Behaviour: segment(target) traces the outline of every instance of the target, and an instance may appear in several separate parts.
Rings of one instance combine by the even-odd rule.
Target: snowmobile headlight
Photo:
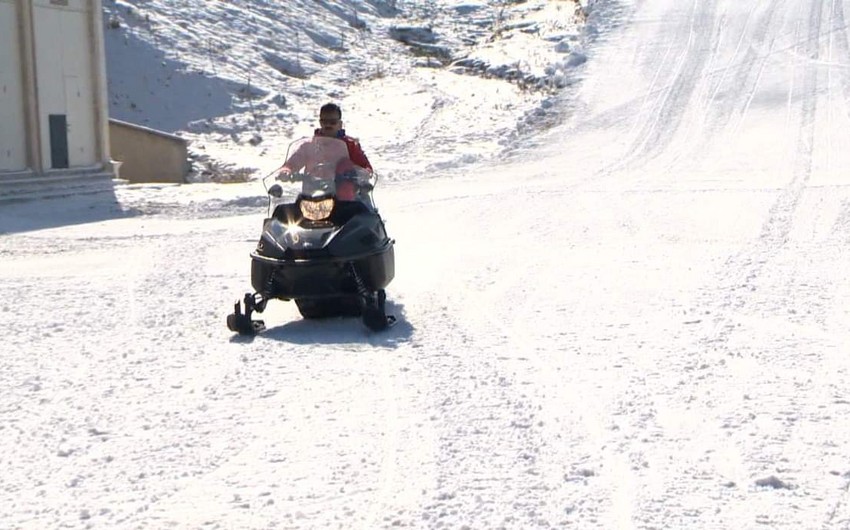
[[[300,210],[304,218],[313,221],[320,221],[328,218],[333,210],[334,204],[334,198],[327,198],[318,201],[308,200],[300,200]]]

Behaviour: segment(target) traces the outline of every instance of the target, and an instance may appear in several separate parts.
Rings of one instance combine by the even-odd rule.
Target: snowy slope
[[[11,528],[379,528],[784,529],[841,530],[850,526],[850,403],[848,399],[850,290],[845,267],[850,255],[850,137],[848,1],[597,0],[598,32],[578,82],[549,101],[563,122],[523,140],[502,163],[452,163],[437,150],[393,152],[390,142],[374,144],[398,176],[383,180],[375,195],[397,247],[397,276],[387,291],[399,324],[384,334],[367,334],[356,320],[302,321],[292,304],[272,302],[264,314],[269,330],[252,341],[231,336],[223,318],[248,285],[249,258],[264,212],[254,184],[124,188],[114,196],[9,205],[0,210],[0,314],[5,325],[1,370],[0,522]],[[469,136],[454,150],[491,152],[486,139]],[[414,179],[416,168],[442,163],[445,171]],[[462,106],[448,106],[445,121],[469,119]],[[378,101],[381,92],[363,90],[357,96]]]
[[[574,67],[583,63],[586,21],[575,14],[584,12],[571,0],[518,2],[392,0],[320,2],[310,0],[230,2],[132,2],[117,0],[106,5],[110,113],[112,117],[182,134],[193,140],[192,151],[232,165],[252,156],[258,161],[248,167],[264,169],[282,156],[289,141],[313,131],[318,107],[327,101],[341,101],[350,132],[360,137],[380,162],[390,165],[400,152],[415,152],[429,162],[428,152],[442,151],[437,168],[496,155],[506,147],[500,140],[523,124],[523,120],[574,78]]]

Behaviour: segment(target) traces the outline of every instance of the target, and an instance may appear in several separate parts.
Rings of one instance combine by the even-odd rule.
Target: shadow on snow
[[[139,211],[122,207],[112,191],[92,194],[53,198],[36,199],[0,204],[0,235],[25,232],[132,217],[140,215]]]
[[[265,339],[301,345],[320,344],[331,345],[368,343],[376,347],[395,348],[411,339],[415,328],[404,316],[404,304],[396,304],[388,300],[386,306],[387,314],[397,317],[395,325],[385,331],[372,332],[364,326],[360,318],[352,317],[343,317],[311,320],[299,318],[268,328],[257,336],[247,336],[233,335],[229,341],[236,343],[249,343],[259,339]],[[262,314],[254,317],[262,320]]]

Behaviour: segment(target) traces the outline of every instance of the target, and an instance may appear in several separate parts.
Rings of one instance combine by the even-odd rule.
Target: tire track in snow
[[[831,0],[830,9],[831,20],[829,25],[830,45],[829,50],[830,54],[829,63],[833,65],[834,57],[839,61],[850,59],[850,40],[848,40],[848,28],[844,8],[844,0]],[[850,471],[846,471],[843,476],[845,483],[832,509],[828,514],[824,527],[827,530],[845,530],[850,527]],[[846,118],[850,120],[850,74],[846,68],[838,69],[846,113]],[[842,221],[840,214],[833,229],[837,227],[847,234],[847,228],[850,224]],[[850,215],[850,204],[844,203],[844,216]],[[834,131],[832,122],[835,118],[834,114],[830,114],[829,132]],[[829,72],[830,76],[834,75],[834,68],[830,68]],[[832,46],[833,42],[837,48],[834,54]],[[834,83],[830,82],[830,91]],[[831,104],[830,111],[835,107]]]
[[[825,526],[826,530],[845,530],[850,527],[850,500],[850,472],[844,474],[845,482],[836,505],[828,514]]]
[[[373,528],[390,525],[383,521],[397,505],[393,499],[404,487],[396,473],[399,461],[399,439],[406,424],[398,419],[399,408],[409,404],[397,383],[399,363],[383,359],[387,351],[368,342],[356,318],[321,322],[295,321],[249,341],[225,340],[210,352],[202,345],[189,349],[181,375],[193,374],[182,381],[166,376],[182,387],[170,392],[181,399],[167,400],[175,406],[151,415],[182,424],[185,439],[152,422],[163,438],[158,449],[141,436],[141,448],[148,452],[148,475],[160,477],[161,485],[140,479],[142,490],[152,499],[139,514],[125,514],[123,523],[159,527],[176,524],[201,526],[209,521],[221,520],[240,527],[265,527],[285,521],[325,527],[344,521],[347,528]],[[203,265],[174,251],[185,244],[194,249],[193,239],[180,239],[158,252],[159,269],[151,271],[138,287],[145,294],[146,304],[138,308],[140,319],[147,324],[162,323],[163,316],[155,309],[159,301],[172,296],[163,277],[188,273]],[[168,334],[162,349],[173,357],[183,341],[179,326],[212,327],[213,345],[231,334],[224,328],[222,313],[229,305],[222,300],[214,300],[215,311],[199,323],[184,321],[193,315],[178,316],[177,332]],[[211,303],[203,298],[214,291],[215,274],[196,273],[197,281],[185,282],[184,308]],[[274,320],[279,312],[296,314],[279,301],[266,316]],[[149,379],[155,380],[164,361],[151,359]],[[311,339],[322,328],[328,346],[315,345]],[[231,293],[219,290],[215,297],[230,300]],[[192,511],[191,506],[208,505],[204,512]],[[215,250],[225,255],[230,249]],[[147,344],[159,342],[148,337]]]
[[[716,313],[714,329],[704,340],[718,348],[727,341],[734,328],[729,313],[744,306],[749,295],[749,287],[782,246],[786,244],[793,222],[794,213],[811,173],[812,157],[814,138],[814,122],[817,105],[818,71],[813,64],[804,65],[802,92],[797,131],[796,147],[791,167],[791,181],[779,193],[768,213],[757,240],[726,261],[719,276],[720,292],[727,293],[721,303],[710,303]],[[815,62],[819,54],[821,18],[820,2],[812,0],[808,22],[808,33],[802,41],[805,47],[804,55]],[[789,90],[789,121],[791,110],[791,103],[795,96],[793,85]],[[801,3],[801,9],[806,5]]]
[[[572,296],[557,296],[545,287],[537,288],[523,281],[535,277],[553,277],[552,264],[531,265],[526,276],[512,278],[513,282],[500,282],[495,299],[512,299],[510,310],[490,323],[492,335],[504,337],[503,354],[499,359],[505,372],[523,373],[535,384],[525,389],[534,415],[528,439],[531,448],[528,473],[534,475],[537,521],[530,519],[519,527],[561,528],[593,522],[601,528],[627,528],[637,519],[635,498],[641,498],[640,475],[634,471],[640,464],[640,453],[629,450],[630,435],[619,432],[618,423],[635,422],[639,430],[649,427],[645,410],[640,410],[647,399],[641,377],[634,376],[646,372],[616,345],[633,333],[627,327],[603,320],[588,325],[586,321],[573,322],[569,317],[577,309],[571,304],[578,303]],[[525,315],[543,320],[562,314],[560,325],[542,327],[522,320],[512,319],[511,315]],[[554,242],[553,233],[540,238],[544,241]],[[528,329],[534,329],[540,336],[528,337]],[[482,321],[479,326],[487,330],[488,325]]]
[[[819,55],[823,5],[817,1],[797,4],[801,10],[808,9],[806,33],[801,40],[804,54],[811,61],[803,65],[801,95],[789,91],[789,113],[792,101],[800,101],[796,116],[797,132],[790,182],[777,194],[756,240],[736,254],[728,258],[713,282],[693,301],[700,307],[699,314],[710,313],[712,320],[702,325],[698,316],[691,332],[683,328],[681,337],[686,351],[669,359],[669,367],[682,378],[674,386],[669,382],[664,384],[669,403],[659,408],[671,411],[683,408],[683,414],[694,414],[713,422],[722,421],[715,429],[703,431],[710,438],[701,445],[712,448],[696,465],[710,476],[720,470],[742,474],[744,480],[756,480],[751,474],[775,469],[774,462],[782,461],[792,454],[810,449],[806,444],[814,442],[818,435],[804,436],[798,418],[818,422],[823,417],[812,407],[806,407],[805,400],[797,397],[818,393],[818,389],[804,379],[778,381],[766,367],[775,363],[793,373],[795,367],[814,376],[825,372],[816,360],[806,359],[807,344],[806,339],[798,339],[799,356],[762,358],[772,352],[751,351],[752,357],[736,355],[734,337],[740,332],[741,312],[749,307],[772,301],[761,299],[756,287],[760,278],[787,245],[798,205],[811,175],[818,99],[818,69],[815,65]],[[756,506],[748,516],[763,524],[779,527],[782,523],[773,517],[778,513],[790,513],[784,499],[771,514],[759,513]],[[746,431],[758,420],[775,422],[775,429],[770,436],[753,441],[746,438]],[[735,411],[717,409],[718,400],[730,390],[744,393],[743,400]],[[751,402],[749,395],[759,396],[762,389],[771,396],[784,396],[789,399],[783,404]],[[741,497],[733,480],[724,498],[734,499]],[[715,450],[725,455],[727,462],[712,464],[712,454]],[[794,277],[782,278],[791,294],[794,288]],[[688,492],[680,491],[673,495],[681,499]],[[736,395],[732,402],[737,402],[741,395]],[[764,417],[772,412],[775,417]]]
[[[221,330],[222,322],[218,311],[210,309],[210,293],[215,292],[216,278],[205,274],[211,250],[206,243],[210,233],[172,234],[159,238],[153,255],[147,261],[134,263],[132,268],[135,281],[128,282],[125,292],[127,328],[126,363],[119,377],[124,386],[118,392],[127,403],[113,406],[117,409],[127,408],[130,412],[119,429],[123,434],[116,447],[125,460],[122,479],[131,483],[139,497],[118,503],[125,511],[116,511],[114,516],[119,524],[135,524],[141,528],[158,526],[161,507],[181,495],[188,483],[208,477],[235,457],[245,446],[247,438],[241,435],[224,441],[222,432],[228,432],[227,423],[236,424],[241,406],[228,409],[216,400],[217,389],[238,384],[238,362],[222,363],[216,354],[197,341],[198,337],[210,336],[211,325]]]
[[[60,445],[56,454],[32,466],[42,477],[44,489],[51,494],[36,501],[51,511],[52,521],[85,521],[89,516],[112,525],[126,520],[147,503],[143,491],[158,497],[165,489],[159,481],[139,477],[164,470],[170,465],[146,459],[156,450],[175,455],[156,434],[171,433],[185,423],[177,416],[169,416],[175,409],[161,410],[162,396],[180,394],[183,361],[178,343],[156,340],[162,328],[177,325],[167,317],[172,306],[152,307],[146,302],[160,295],[177,301],[169,286],[172,273],[179,277],[181,270],[188,270],[201,279],[191,267],[203,265],[206,245],[196,245],[192,254],[184,251],[191,246],[192,237],[171,237],[172,244],[160,235],[134,238],[133,245],[117,254],[100,250],[112,246],[109,238],[91,238],[83,256],[68,261],[83,265],[57,273],[51,270],[52,302],[65,309],[63,314],[75,317],[75,322],[66,322],[84,342],[66,341],[61,328],[57,328],[58,349],[50,347],[51,339],[34,341],[53,370],[42,370],[40,380],[45,390],[38,415],[46,415],[40,429]],[[167,270],[156,266],[173,265],[173,255],[182,255],[185,266]],[[192,279],[180,286],[195,291]],[[147,317],[160,325],[149,329]],[[195,374],[204,373],[203,360]],[[197,309],[187,303],[182,309]],[[142,249],[153,248],[154,256]],[[100,262],[108,254],[109,263]]]
[[[850,41],[848,37],[848,29],[844,6],[842,1],[833,0],[831,6],[832,20],[830,26],[830,35],[833,39],[838,49],[834,55],[837,61],[845,61],[850,60]],[[846,67],[837,69],[841,76],[841,82],[848,115],[850,119],[850,72]]]
[[[207,233],[173,236],[157,244],[155,255],[146,263],[136,264],[138,280],[126,298],[136,302],[128,305],[128,327],[138,324],[128,338],[126,367],[118,372],[125,385],[119,392],[128,403],[113,409],[129,409],[133,415],[115,429],[123,434],[112,449],[122,454],[124,480],[128,480],[137,496],[118,503],[123,509],[111,514],[122,524],[154,528],[167,524],[189,524],[188,517],[239,519],[254,498],[238,502],[245,481],[258,478],[245,470],[264,455],[266,431],[257,425],[274,426],[285,420],[274,405],[274,378],[262,379],[263,367],[247,361],[265,346],[260,340],[253,344],[233,344],[223,352],[218,339],[231,336],[224,327],[222,314],[229,305],[231,293],[222,291],[218,275],[209,273],[212,249],[206,245]],[[210,509],[197,515],[185,508],[199,502],[210,502]],[[222,500],[221,492],[232,496]],[[228,250],[214,249],[224,255]],[[179,294],[172,288],[179,285]]]
[[[713,138],[707,134],[727,130],[717,142],[722,146],[731,142],[744,120],[751,103],[757,92],[764,69],[771,58],[773,38],[765,51],[768,33],[776,15],[782,11],[784,0],[771,0],[769,5],[762,7],[756,2],[752,5],[732,57],[720,72],[719,78],[713,88],[709,85],[710,93],[704,103],[701,120],[703,133],[695,148],[688,150],[688,156],[711,152],[705,145]],[[742,58],[740,57],[741,49],[751,27],[754,28]],[[720,101],[718,98],[724,85],[729,92]],[[708,77],[714,76],[716,72],[710,72]]]
[[[740,67],[736,65],[746,36],[752,23],[757,6],[753,6],[749,11],[732,56],[725,67],[719,70],[719,81],[712,88],[711,79],[718,74],[714,67],[723,38],[728,28],[724,27],[726,17],[725,13],[719,18],[717,34],[712,40],[713,46],[710,58],[705,68],[705,81],[702,85],[700,92],[707,92],[702,103],[697,102],[698,116],[686,123],[687,128],[677,136],[689,139],[687,146],[674,153],[671,159],[666,165],[665,172],[672,172],[677,164],[685,157],[699,156],[707,152],[705,145],[709,138],[709,130],[713,133],[720,129],[722,124],[712,124],[709,115],[717,100],[717,96],[729,73],[734,70],[748,72],[752,64],[746,64]],[[739,82],[732,84],[734,90],[742,90],[744,85]],[[699,134],[699,138],[695,139],[690,138],[692,132]],[[702,95],[698,93],[696,97],[698,102]],[[752,52],[752,47],[748,47],[748,53]],[[698,126],[694,127],[694,120]]]
[[[439,325],[445,330],[443,342],[436,351],[444,352],[428,359],[428,372],[435,374],[432,399],[436,401],[436,412],[431,418],[436,424],[440,434],[440,450],[437,458],[438,478],[429,502],[423,507],[422,520],[426,528],[440,528],[449,520],[454,527],[487,528],[505,526],[526,527],[548,517],[538,512],[547,508],[538,501],[546,488],[535,464],[540,441],[534,402],[524,393],[522,376],[505,370],[502,359],[504,347],[494,343],[489,349],[495,356],[482,358],[465,346],[475,344],[475,350],[482,351],[482,342],[489,342],[487,333],[490,327],[485,325],[483,335],[480,328],[473,326],[468,330],[449,316],[451,310],[447,307]],[[500,319],[489,319],[490,325]]]
[[[836,48],[833,54],[836,62],[830,61],[832,65],[840,65],[845,67],[830,68],[830,74],[840,76],[839,82],[841,86],[845,108],[846,118],[850,121],[850,69],[846,68],[846,62],[850,55],[850,42],[848,35],[847,21],[843,2],[832,0],[832,23],[830,29],[830,34]],[[836,237],[849,241],[850,228],[850,202],[845,200],[841,206],[841,210],[836,219],[832,230]],[[832,115],[833,120],[838,119]],[[833,170],[830,166],[827,170]]]
[[[791,411],[774,437],[759,440],[756,448],[749,447],[742,460],[734,461],[740,447],[730,446],[734,438],[729,437],[737,429],[746,428],[747,419],[741,420],[738,414],[760,414],[757,404],[745,405],[715,431],[699,425],[697,434],[705,439],[691,441],[689,432],[680,429],[689,425],[685,418],[699,417],[709,421],[718,419],[715,409],[718,399],[730,390],[749,389],[746,381],[769,380],[769,375],[759,374],[743,362],[731,359],[730,342],[736,331],[736,313],[754,299],[749,288],[787,242],[793,226],[793,217],[811,174],[818,92],[818,71],[812,63],[801,73],[803,82],[794,157],[790,183],[781,190],[769,211],[756,241],[728,259],[714,282],[695,298],[695,303],[712,312],[714,320],[706,328],[680,329],[676,337],[685,352],[676,348],[660,361],[674,377],[658,380],[652,398],[643,395],[644,405],[682,418],[678,427],[671,417],[657,419],[655,425],[666,437],[680,435],[683,451],[670,459],[681,458],[680,466],[689,463],[681,472],[694,477],[716,478],[717,471],[727,469],[733,472],[749,466],[758,467],[759,463],[751,458],[782,458],[783,451],[794,452],[798,425]],[[686,480],[676,482],[674,477],[661,475],[667,479],[661,489],[662,495],[641,497],[639,511],[645,524],[670,525],[670,499],[685,499],[693,485]],[[820,2],[799,3],[800,10],[808,8],[807,34],[804,39],[806,56],[817,60],[822,13]],[[737,518],[720,512],[712,514],[694,505],[689,513],[705,524],[722,527]],[[803,394],[814,391],[811,387],[791,381],[782,383]],[[793,397],[778,418],[788,410],[799,411],[801,406]],[[731,487],[720,497],[728,499],[739,497],[739,493]],[[749,86],[753,92],[759,87],[757,74]],[[723,454],[728,460],[720,463],[713,453]]]
[[[407,487],[397,473],[400,454],[399,439],[406,425],[398,419],[398,409],[408,403],[389,372],[399,373],[397,364],[374,351],[374,359],[364,359],[366,346],[346,352],[335,351],[317,355],[316,349],[307,347],[285,354],[273,349],[249,362],[229,391],[221,398],[224,406],[235,400],[245,403],[233,418],[224,418],[221,428],[248,435],[231,441],[226,457],[208,468],[206,473],[179,481],[179,489],[154,510],[160,523],[188,522],[180,518],[186,507],[205,503],[210,508],[206,514],[195,514],[197,526],[208,520],[225,520],[234,527],[265,528],[284,522],[293,526],[360,528],[388,527],[396,519],[405,520],[404,510],[411,508],[396,498]]]
[[[809,16],[805,54],[813,64],[805,65],[807,69],[803,79],[801,108],[795,154],[792,166],[793,170],[791,182],[780,194],[777,200],[768,213],[768,219],[762,229],[758,247],[762,253],[774,253],[787,242],[788,235],[792,227],[794,213],[811,175],[815,135],[815,118],[818,100],[818,69],[812,65],[817,62],[820,51],[820,35],[822,19],[821,3],[813,1]],[[757,270],[750,273],[757,274]]]
[[[450,455],[442,466],[446,483],[463,485],[442,493],[427,513],[430,527],[467,525],[471,528],[561,528],[590,521],[602,528],[625,528],[633,519],[633,498],[641,495],[643,457],[632,432],[655,432],[651,411],[652,389],[644,370],[652,364],[629,354],[629,338],[638,332],[588,320],[571,306],[581,300],[564,289],[535,284],[532,278],[553,277],[565,264],[552,262],[526,263],[527,257],[537,255],[536,247],[582,240],[581,227],[559,226],[539,222],[544,213],[527,211],[512,218],[524,249],[523,254],[502,253],[470,276],[464,275],[466,296],[475,303],[467,315],[459,305],[449,304],[462,320],[447,329],[461,343],[470,339],[477,351],[489,353],[479,359],[460,358],[464,368],[451,370],[457,380],[450,386],[463,402],[446,402],[447,407],[468,408],[458,416],[467,419],[461,430],[456,419],[445,421],[444,448]],[[494,248],[511,249],[516,241],[506,228],[492,243]],[[524,239],[526,225],[541,229],[534,241]],[[603,317],[609,313],[591,304],[590,311]],[[581,266],[577,277],[569,273],[563,285],[581,276]],[[620,432],[614,423],[635,428]],[[609,344],[607,334],[622,335]],[[582,337],[590,330],[601,338]],[[495,208],[494,214],[499,220],[504,209]],[[611,364],[617,364],[615,377],[610,376]],[[475,376],[475,387],[465,375]],[[551,320],[551,327],[537,321]],[[569,321],[574,313],[579,322]]]
[[[811,174],[814,133],[814,122],[817,106],[818,70],[811,64],[804,67],[800,114],[798,120],[796,146],[791,167],[791,181],[779,193],[768,213],[757,240],[737,254],[729,258],[724,265],[718,282],[723,292],[730,293],[717,309],[720,314],[741,307],[745,302],[747,288],[760,273],[762,269],[787,241],[793,222],[794,212]],[[821,24],[821,12],[818,2],[813,2],[808,21],[808,34],[802,41],[806,48],[804,54],[815,62],[819,54],[819,36]],[[711,333],[712,342],[724,343],[732,329],[727,322],[715,325],[718,329]],[[789,91],[789,120],[791,111],[790,105],[795,96],[793,85]],[[725,317],[719,316],[720,322]]]
[[[434,483],[424,493],[418,528],[506,528],[556,527],[565,514],[552,497],[554,485],[563,483],[561,462],[548,460],[544,456],[555,442],[541,408],[549,407],[537,385],[542,369],[527,353],[528,349],[512,320],[519,293],[512,290],[519,280],[503,260],[520,260],[522,256],[505,256],[501,250],[523,236],[524,231],[517,225],[517,235],[507,230],[497,233],[490,251],[472,255],[457,241],[457,252],[466,257],[459,263],[436,262],[429,271],[439,284],[438,293],[417,297],[429,308],[422,332],[428,340],[414,344],[420,352],[418,361],[428,378],[429,423],[436,437],[437,452],[431,465],[436,472]],[[510,195],[500,191],[479,202],[474,214],[468,208],[468,196],[457,201],[458,212],[467,216],[471,228],[504,223],[505,202]],[[444,250],[449,256],[456,248],[450,246]]]
[[[715,2],[702,0],[692,0],[691,13],[684,27],[680,27],[678,35],[671,40],[671,49],[686,41],[686,46],[677,59],[666,85],[633,130],[637,130],[631,148],[606,172],[610,172],[649,160],[663,153],[677,135],[690,99],[692,98],[706,64],[706,53],[699,48],[700,43],[712,41],[710,33],[710,22],[713,18]],[[659,65],[656,77],[666,62]]]

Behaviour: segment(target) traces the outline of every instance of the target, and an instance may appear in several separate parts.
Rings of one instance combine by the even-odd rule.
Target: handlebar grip
[[[305,174],[303,173],[288,173],[282,179],[279,174],[278,179],[285,182],[303,182]]]

